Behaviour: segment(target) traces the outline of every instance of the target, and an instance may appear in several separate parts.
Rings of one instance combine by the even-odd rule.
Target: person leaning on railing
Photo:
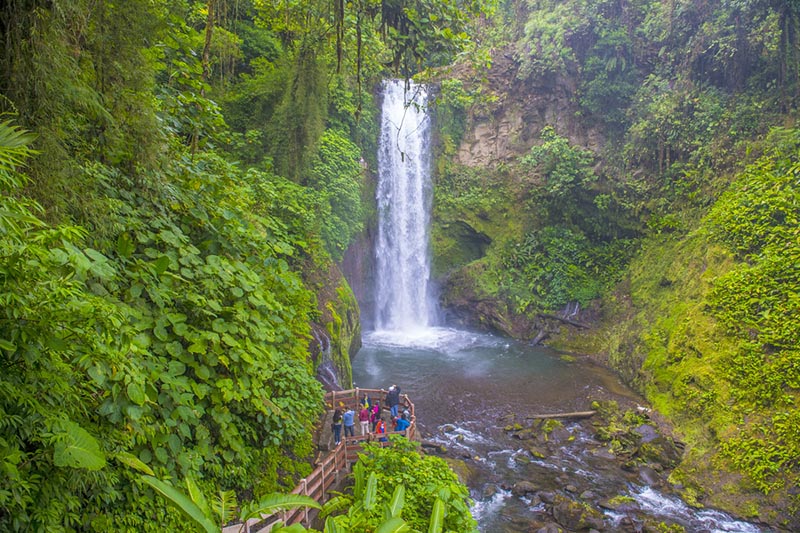
[[[394,429],[395,432],[405,431],[411,425],[406,416],[404,412],[403,416],[395,418],[394,421],[395,422]]]

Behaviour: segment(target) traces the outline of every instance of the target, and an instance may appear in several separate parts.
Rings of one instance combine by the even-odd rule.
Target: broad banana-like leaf
[[[0,124],[0,169],[9,170],[23,163],[30,154],[37,152],[27,147],[37,136],[15,125],[10,121],[5,121]]]
[[[353,494],[355,499],[358,500],[363,499],[363,493],[365,486],[365,470],[362,462],[358,462],[353,465],[352,469],[354,480],[354,485]]]
[[[377,487],[377,477],[375,472],[371,472],[368,478],[363,499],[364,503],[364,508],[367,510],[371,510],[376,503]]]
[[[154,476],[154,472],[149,466],[134,455],[124,452],[117,452],[114,456],[115,459],[126,465],[147,475]]]
[[[142,476],[142,479],[157,491],[164,496],[188,516],[208,533],[219,533],[220,529],[213,521],[210,517],[205,516],[201,510],[188,496],[177,489],[170,484],[151,476]]]
[[[445,504],[441,499],[437,498],[434,504],[430,519],[428,533],[442,533],[445,511]]]
[[[394,517],[382,523],[378,528],[375,533],[402,533],[409,532],[411,529],[409,525],[405,523],[403,519],[399,517]]]
[[[188,493],[191,501],[195,503],[205,516],[209,517],[213,516],[211,512],[206,498],[195,481],[191,476],[187,475],[184,480],[187,487]]]
[[[240,520],[244,522],[252,518],[282,510],[305,506],[317,509],[322,509],[322,506],[312,498],[302,495],[273,493],[263,498],[258,502],[252,502],[244,507],[240,516]]]
[[[405,489],[403,485],[398,485],[395,489],[392,497],[387,507],[387,514],[386,518],[399,517],[401,512],[404,505]]]
[[[351,498],[346,496],[335,496],[326,502],[323,506],[320,516],[325,517],[330,515],[338,511],[341,511],[350,507],[353,503]]]
[[[342,529],[338,527],[333,517],[330,517],[326,519],[324,527],[324,533],[346,533]]]

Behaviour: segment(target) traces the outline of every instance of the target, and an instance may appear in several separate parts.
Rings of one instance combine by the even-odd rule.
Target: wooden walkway
[[[363,442],[373,442],[383,446],[391,445],[391,442],[381,442],[375,434],[369,434],[364,436],[343,437],[340,443],[318,460],[316,468],[306,478],[302,479],[291,493],[309,496],[324,505],[330,490],[338,488],[357,460]],[[258,519],[253,519],[245,523],[234,524],[223,528],[223,533],[268,533],[279,519],[286,526],[301,522],[307,528],[318,511],[300,508],[265,516]],[[372,402],[379,401],[381,405],[381,413],[388,413],[388,408],[385,404],[386,390],[380,389],[355,389],[328,392],[324,397],[329,411],[342,405],[358,412],[360,398],[364,393],[368,394]],[[404,432],[387,431],[386,435],[405,435],[410,441],[416,437],[416,420],[414,404],[410,401],[407,395],[401,394],[400,412],[407,409],[410,415],[410,426]],[[320,430],[323,434],[332,432],[329,426],[326,422]],[[356,434],[359,430],[359,425],[356,419]]]

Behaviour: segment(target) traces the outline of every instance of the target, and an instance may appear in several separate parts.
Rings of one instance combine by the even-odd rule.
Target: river
[[[472,510],[482,532],[493,533],[537,531],[532,526],[547,523],[543,503],[529,496],[515,496],[510,489],[518,481],[528,481],[547,492],[562,493],[573,499],[588,498],[595,501],[623,496],[636,502],[622,511],[604,510],[605,531],[641,531],[648,520],[680,525],[688,532],[756,532],[765,530],[715,511],[692,509],[661,485],[657,488],[642,482],[640,474],[622,471],[617,462],[591,452],[602,447],[582,425],[565,423],[573,435],[554,455],[538,459],[503,428],[513,419],[519,421],[535,414],[590,410],[592,401],[613,399],[635,408],[640,401],[614,374],[585,360],[566,357],[547,349],[479,333],[441,327],[368,333],[353,365],[354,382],[358,387],[385,388],[395,383],[414,400],[420,430],[425,439],[445,444],[449,455],[463,459],[473,474],[467,480],[474,503]]]

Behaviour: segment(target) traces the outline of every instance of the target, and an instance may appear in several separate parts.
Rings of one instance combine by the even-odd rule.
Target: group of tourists
[[[377,435],[379,441],[386,442],[387,420],[382,413],[382,407],[379,400],[373,401],[366,392],[359,400],[357,415],[353,408],[345,407],[341,401],[333,414],[332,429],[334,436],[335,445],[340,445],[343,428],[345,436],[355,437],[355,423],[357,418],[360,425],[360,433],[362,437],[372,434]],[[389,388],[385,395],[385,403],[389,409],[394,432],[405,431],[410,425],[410,415],[407,409],[401,414],[399,413],[400,403],[400,388],[393,384]]]

